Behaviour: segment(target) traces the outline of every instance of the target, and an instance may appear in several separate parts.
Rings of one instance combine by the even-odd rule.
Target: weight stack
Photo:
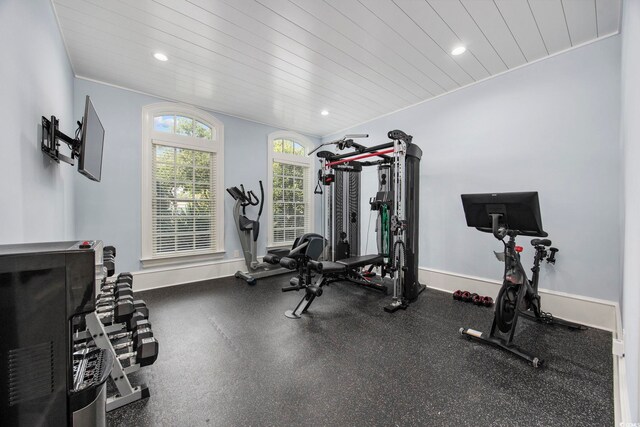
[[[360,255],[360,185],[362,166],[358,164],[340,166],[334,169],[335,175],[335,182],[329,187],[328,204],[328,238],[330,245],[331,257],[332,261]]]

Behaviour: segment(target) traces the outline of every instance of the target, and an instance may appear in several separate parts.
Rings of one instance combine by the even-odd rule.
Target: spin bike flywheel
[[[518,292],[520,285],[503,285],[500,290],[495,303],[495,318],[497,327],[501,332],[506,333],[510,331],[516,312],[517,308]]]

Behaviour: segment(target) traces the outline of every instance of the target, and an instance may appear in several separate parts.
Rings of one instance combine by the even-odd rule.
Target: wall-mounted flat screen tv
[[[92,180],[99,182],[101,178],[103,150],[105,132],[101,122],[88,95],[87,94],[86,99],[84,115],[82,124],[80,152],[78,167],[79,172]]]

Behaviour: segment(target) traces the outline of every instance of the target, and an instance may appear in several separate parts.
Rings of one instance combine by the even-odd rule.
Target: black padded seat
[[[346,271],[347,267],[343,264],[338,262],[325,261],[321,261],[322,267],[322,273],[325,274],[341,273]]]
[[[352,257],[344,259],[339,260],[336,262],[344,265],[349,268],[355,268],[362,267],[373,264],[377,264],[383,262],[384,258],[382,255],[374,254],[376,255],[367,255]]]

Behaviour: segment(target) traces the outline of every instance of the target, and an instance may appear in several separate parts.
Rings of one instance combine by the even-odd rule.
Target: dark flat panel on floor
[[[302,294],[279,292],[289,278],[262,279],[255,288],[232,278],[148,291],[140,294],[150,307],[153,330],[161,345],[157,363],[140,371],[135,379],[149,384],[151,398],[108,413],[109,426],[173,426],[354,425],[614,425],[611,333],[596,330],[576,331],[525,322],[516,339],[522,348],[537,351],[549,365],[539,370],[498,349],[477,343],[457,334],[461,325],[488,331],[493,310],[453,301],[449,294],[428,290],[407,310],[390,314],[381,310],[389,298],[352,285],[333,284],[313,303],[310,314],[297,321],[284,318],[284,311],[293,308]]]

